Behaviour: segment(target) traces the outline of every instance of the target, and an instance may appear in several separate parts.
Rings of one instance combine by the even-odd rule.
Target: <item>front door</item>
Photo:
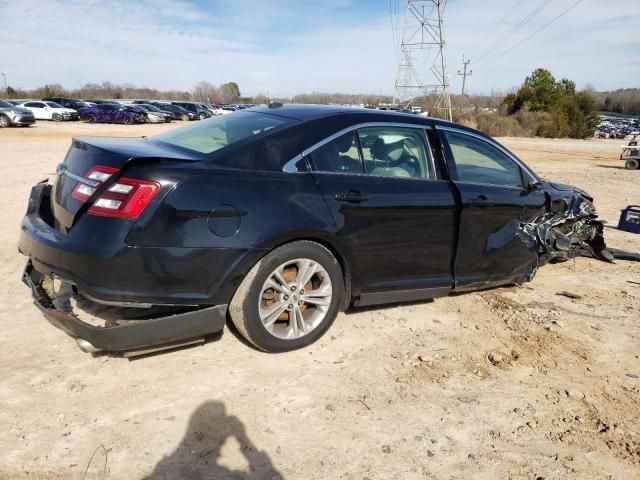
[[[545,212],[546,197],[544,192],[535,188],[531,177],[518,162],[496,145],[476,135],[450,129],[439,129],[446,142],[454,183],[460,194],[461,206],[457,247],[454,269],[456,289],[469,289],[509,283],[523,278],[536,271],[538,259],[537,245],[534,237],[524,228],[526,224]]]
[[[424,129],[393,126],[376,126],[349,132],[314,150],[309,156],[314,176],[335,221],[336,233],[349,245],[353,262],[353,273],[354,296],[360,296],[360,304],[408,300],[438,296],[451,290],[453,281],[451,266],[455,217],[455,197],[449,182],[438,179],[425,134]]]

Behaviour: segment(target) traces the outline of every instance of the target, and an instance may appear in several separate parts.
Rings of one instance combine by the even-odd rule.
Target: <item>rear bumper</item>
[[[32,263],[28,262],[23,274],[23,282],[31,288],[34,303],[49,323],[75,338],[85,340],[96,350],[115,351],[128,351],[175,342],[218,332],[222,330],[226,319],[227,305],[219,305],[169,316],[145,320],[125,325],[98,327],[84,322],[71,312],[62,311],[56,308],[52,300],[45,291],[42,285],[44,276],[33,268]]]

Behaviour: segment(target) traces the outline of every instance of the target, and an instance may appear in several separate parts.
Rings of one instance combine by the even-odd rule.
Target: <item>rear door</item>
[[[545,192],[535,187],[536,177],[514,157],[498,145],[481,136],[466,131],[443,127],[439,130],[449,157],[449,164],[454,183],[460,195],[461,205],[457,246],[454,270],[456,289],[477,288],[509,283],[532,273],[537,267],[538,255],[535,239],[525,233],[523,225],[544,213],[546,202]]]
[[[451,269],[455,215],[455,199],[450,183],[438,178],[423,126],[417,128],[393,124],[349,131],[330,138],[325,144],[315,147],[308,157],[313,169],[313,174],[334,218],[337,234],[350,246],[353,262],[353,294],[360,297],[360,304],[410,300],[440,295],[451,290],[453,281]]]

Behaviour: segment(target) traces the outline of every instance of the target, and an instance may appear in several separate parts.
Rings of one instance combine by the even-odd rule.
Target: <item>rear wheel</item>
[[[625,167],[628,169],[633,170],[640,168],[640,161],[637,159],[628,159],[625,163]]]
[[[58,113],[54,113],[52,116],[52,118],[55,122],[59,122],[63,121],[63,117],[62,115]]]
[[[89,123],[94,123],[98,120],[97,119],[95,115],[96,114],[88,114],[86,118]]]
[[[6,128],[10,127],[10,122],[8,117],[4,115],[0,115],[0,128]]]
[[[242,336],[258,348],[270,352],[282,352],[301,348],[318,340],[329,328],[338,314],[344,292],[344,285],[342,271],[336,259],[327,249],[316,243],[307,241],[299,241],[282,246],[269,253],[254,266],[241,283],[229,306],[231,319]]]

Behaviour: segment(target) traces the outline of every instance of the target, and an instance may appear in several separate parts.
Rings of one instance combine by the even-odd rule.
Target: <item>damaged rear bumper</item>
[[[37,271],[29,260],[23,273],[22,281],[31,288],[35,304],[49,323],[75,338],[81,340],[77,343],[85,352],[101,350],[119,352],[128,351],[177,342],[218,332],[223,329],[226,320],[227,304],[193,310],[163,317],[137,321],[121,325],[99,327],[84,322],[72,312],[58,309],[43,287],[44,275]]]

